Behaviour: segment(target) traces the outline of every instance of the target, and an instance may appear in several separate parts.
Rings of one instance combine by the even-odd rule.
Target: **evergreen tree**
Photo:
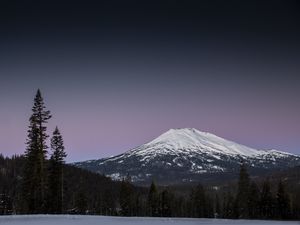
[[[192,191],[191,197],[192,205],[193,211],[194,209],[193,216],[199,218],[207,217],[205,218],[210,217],[208,214],[209,209],[204,187],[200,184]]]
[[[29,120],[30,122],[28,133],[27,142],[27,147],[25,153],[25,166],[23,176],[22,191],[22,197],[26,213],[41,213],[45,209],[46,189],[46,165],[45,167],[47,150],[46,139],[49,137],[46,133],[46,127],[45,125],[51,117],[50,112],[46,110],[42,96],[40,90],[38,90],[34,99],[34,104],[32,108],[32,114]]]
[[[49,171],[48,188],[49,192],[48,199],[48,209],[50,213],[54,213],[59,214],[63,212],[63,197],[64,191],[63,170],[63,166],[65,162],[64,160],[67,155],[64,150],[65,148],[64,149],[63,139],[61,134],[57,127],[56,127],[53,133],[53,135],[51,139],[51,147],[52,153],[49,162]]]
[[[133,216],[134,201],[133,190],[131,185],[128,180],[124,180],[123,178],[121,185],[120,192],[120,204],[121,212],[120,212],[122,216]]]
[[[274,204],[274,200],[273,196],[271,192],[270,184],[268,180],[266,180],[263,185],[263,186],[260,199],[260,213],[262,218],[265,219],[272,219],[274,216],[274,211],[275,207]]]
[[[116,210],[115,195],[113,195],[112,190],[111,188],[109,189],[104,190],[103,197],[103,207],[102,212],[103,210],[104,215],[108,215],[111,216],[116,215]]]
[[[214,204],[215,202],[214,209],[214,218],[219,218],[221,214],[221,209],[219,197],[220,196],[216,195],[215,198]]]
[[[277,213],[276,214],[279,220],[280,219],[288,219],[290,216],[291,212],[290,205],[290,201],[288,195],[286,194],[284,185],[281,180],[278,184],[278,188],[276,198],[277,204],[276,209]]]
[[[237,215],[235,215],[239,218],[248,218],[249,216],[249,209],[248,205],[249,201],[249,189],[250,181],[249,176],[246,167],[247,166],[243,163],[242,162],[240,169],[239,179],[238,184],[238,190],[236,198],[236,203]]]
[[[78,214],[82,214],[83,215],[87,213],[87,207],[88,209],[87,201],[87,197],[85,193],[81,190],[76,194],[75,199],[75,207],[76,211]]]
[[[143,210],[141,199],[141,195],[138,193],[139,194],[135,194],[133,197],[133,205],[132,216],[140,216],[144,215]]]
[[[223,208],[222,212],[223,210],[222,218],[226,218],[231,219],[235,218],[234,209],[235,205],[234,202],[234,198],[230,192],[227,192],[227,193],[224,198],[223,204]]]
[[[152,182],[149,191],[148,196],[148,200],[147,204],[148,206],[148,210],[149,216],[159,216],[158,207],[158,195],[156,186],[153,180]]]
[[[13,208],[12,203],[12,199],[7,195],[9,194],[4,193],[2,194],[0,194],[0,215],[5,215],[12,214]]]
[[[255,219],[259,218],[259,203],[260,193],[258,188],[256,184],[257,183],[252,182],[250,185],[249,190],[249,199],[248,203],[249,211],[249,218],[251,219]]]
[[[292,215],[294,219],[296,219],[300,220],[300,189],[298,188],[297,192],[296,190],[291,200],[292,210]]]
[[[167,189],[165,189],[161,192],[160,197],[160,216],[165,217],[170,217],[172,214],[171,204],[172,200],[172,196],[169,190]]]

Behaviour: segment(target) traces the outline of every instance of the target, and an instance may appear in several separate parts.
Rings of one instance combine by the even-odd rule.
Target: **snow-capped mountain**
[[[197,182],[204,179],[209,180],[224,178],[231,176],[237,172],[241,161],[247,163],[249,168],[252,173],[260,172],[271,169],[279,169],[293,166],[300,165],[300,157],[292,154],[275,150],[257,150],[222,138],[210,133],[200,131],[193,128],[185,128],[183,129],[171,129],[153,140],[147,143],[116,156],[103,159],[74,163],[79,167],[107,175],[114,179],[121,179],[129,175],[133,182],[142,183],[147,183],[154,179],[158,182],[163,183]]]

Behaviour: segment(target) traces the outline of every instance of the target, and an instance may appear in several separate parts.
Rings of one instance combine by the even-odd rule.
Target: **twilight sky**
[[[41,89],[47,107],[54,115],[49,124],[49,134],[57,124],[63,134],[69,162],[103,157],[118,154],[151,140],[171,128],[192,127],[259,149],[277,149],[300,154],[300,13],[300,5],[298,0],[246,1],[229,0],[191,1],[170,0],[152,1],[113,0],[101,1],[12,1],[4,0],[0,4],[0,152],[7,156],[24,152],[27,126],[36,89]]]

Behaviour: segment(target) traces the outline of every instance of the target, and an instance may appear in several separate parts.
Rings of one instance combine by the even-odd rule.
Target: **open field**
[[[49,225],[98,225],[98,224],[105,225],[133,225],[137,224],[142,225],[204,225],[240,225],[238,224],[247,225],[293,225],[295,224],[300,225],[300,221],[269,221],[247,220],[234,220],[212,219],[199,219],[177,218],[160,218],[122,217],[91,216],[69,215],[19,215],[15,216],[0,216],[0,224],[3,225],[42,225],[44,224]]]

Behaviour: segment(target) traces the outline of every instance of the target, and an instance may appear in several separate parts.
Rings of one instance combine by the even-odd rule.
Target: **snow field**
[[[242,220],[234,220],[212,219],[200,219],[178,218],[159,218],[125,217],[117,217],[95,216],[69,215],[19,215],[15,216],[0,216],[0,224],[3,225],[197,225],[253,225],[300,225],[300,222],[294,221],[276,221]]]

